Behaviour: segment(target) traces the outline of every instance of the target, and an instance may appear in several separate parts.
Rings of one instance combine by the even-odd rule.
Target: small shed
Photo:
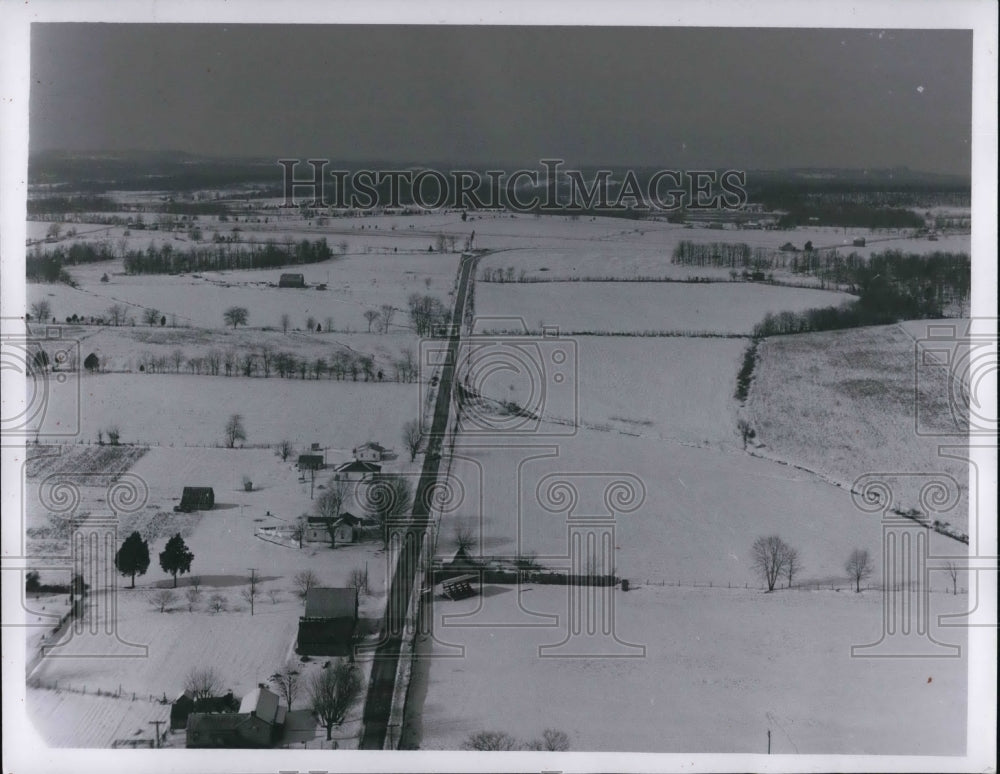
[[[280,275],[279,282],[279,287],[286,288],[305,288],[306,285],[303,274],[293,273],[284,273]]]
[[[311,454],[299,454],[297,465],[300,470],[321,470],[324,466],[324,462],[323,455]]]
[[[443,581],[442,585],[442,589],[445,596],[452,600],[456,600],[474,596],[476,592],[472,584],[479,579],[476,575],[469,574],[465,574]]]
[[[863,237],[853,238],[853,247],[866,247],[866,239]]]
[[[209,510],[213,508],[215,503],[214,492],[213,488],[209,487],[184,487],[180,504],[175,507],[175,511],[182,512],[189,512],[203,510]]]
[[[300,618],[296,646],[296,652],[302,655],[329,656],[345,656],[351,653],[353,637],[358,617],[358,593],[356,588],[334,588],[314,587],[307,590],[305,614]]]

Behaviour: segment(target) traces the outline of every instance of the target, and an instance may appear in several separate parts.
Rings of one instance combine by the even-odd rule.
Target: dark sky
[[[535,163],[542,157],[565,158],[570,164],[611,163],[687,168],[710,165],[750,168],[906,166],[923,171],[970,173],[971,31],[697,29],[693,28],[302,26],[220,25],[38,24],[32,27],[30,150],[175,150],[214,155],[282,156],[364,160]]]

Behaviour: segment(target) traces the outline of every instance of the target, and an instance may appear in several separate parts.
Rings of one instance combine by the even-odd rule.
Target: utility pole
[[[771,754],[771,731],[769,728],[767,731],[768,746],[767,751],[768,754]]]
[[[251,609],[251,615],[254,616],[254,604],[256,583],[255,572],[255,568],[249,568],[251,573],[250,584],[250,593],[249,593]]]
[[[148,723],[156,727],[155,741],[154,743],[156,748],[160,748],[160,726],[167,722],[163,720],[155,720],[153,721],[148,721]]]

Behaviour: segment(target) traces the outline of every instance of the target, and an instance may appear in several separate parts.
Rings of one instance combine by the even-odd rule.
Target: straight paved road
[[[428,494],[437,480],[444,438],[449,417],[455,368],[468,291],[477,259],[473,257],[463,257],[448,339],[448,359],[443,365],[430,433],[427,442],[424,464],[415,494],[412,515],[402,538],[399,556],[388,594],[381,643],[376,650],[363,715],[363,728],[359,749],[380,750],[384,747],[408,605],[412,594],[421,546],[429,523]]]

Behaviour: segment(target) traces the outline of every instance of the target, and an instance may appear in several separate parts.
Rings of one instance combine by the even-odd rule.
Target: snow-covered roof
[[[254,713],[257,717],[270,723],[280,722],[276,719],[279,712],[279,697],[264,687],[258,687],[244,697],[240,704],[239,713]]]

